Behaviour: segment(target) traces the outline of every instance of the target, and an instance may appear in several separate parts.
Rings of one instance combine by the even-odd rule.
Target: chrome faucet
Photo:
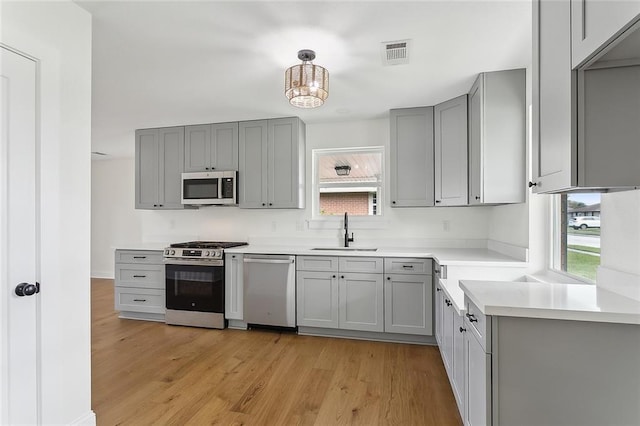
[[[352,231],[351,237],[349,237],[348,226],[348,214],[349,213],[345,212],[344,219],[344,228],[345,232],[344,239],[344,247],[349,247],[349,242],[353,242],[354,240],[354,235]]]

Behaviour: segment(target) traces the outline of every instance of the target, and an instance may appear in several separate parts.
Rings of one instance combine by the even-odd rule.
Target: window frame
[[[319,210],[320,208],[320,188],[346,188],[350,187],[361,188],[369,184],[344,182],[340,183],[320,184],[319,180],[319,158],[323,155],[330,154],[372,152],[379,153],[381,159],[380,178],[377,182],[372,182],[370,186],[377,188],[376,197],[376,205],[377,215],[358,215],[350,216],[350,225],[355,225],[354,229],[361,228],[378,228],[382,225],[384,216],[384,207],[386,174],[385,161],[385,146],[363,146],[361,147],[329,148],[320,148],[312,149],[311,210],[311,216],[310,227],[315,229],[334,228],[330,225],[336,224],[340,228],[343,218],[341,215],[321,215]]]

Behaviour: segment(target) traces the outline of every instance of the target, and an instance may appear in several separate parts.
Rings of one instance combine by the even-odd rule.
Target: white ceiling
[[[432,105],[467,92],[478,72],[530,66],[531,58],[531,4],[529,0],[481,1],[392,1],[356,2],[324,1],[257,2],[77,1],[93,15],[93,55],[92,150],[106,152],[110,157],[132,156],[134,151],[134,130],[138,128],[296,116],[301,117],[307,124],[386,117],[390,108]],[[324,106],[309,111],[289,106],[284,94],[284,69],[298,62],[297,51],[304,48],[316,50],[316,62],[330,71],[330,95]],[[382,42],[411,38],[410,64],[383,67],[380,46]]]

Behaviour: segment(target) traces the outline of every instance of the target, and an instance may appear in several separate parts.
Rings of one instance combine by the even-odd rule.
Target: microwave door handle
[[[223,197],[223,183],[224,179],[221,177],[217,178],[218,199],[221,200]]]

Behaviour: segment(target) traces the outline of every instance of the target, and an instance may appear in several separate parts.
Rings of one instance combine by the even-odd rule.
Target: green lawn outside
[[[596,270],[600,263],[600,257],[571,251],[567,251],[567,272],[590,280],[595,282],[596,276]]]
[[[600,228],[588,228],[584,230],[580,229],[575,229],[571,227],[568,227],[568,231],[566,231],[570,234],[581,235],[595,235],[599,236],[600,234]]]
[[[598,247],[594,247],[579,245],[568,245],[567,248],[577,250],[589,252],[596,253],[600,254],[600,248]]]

